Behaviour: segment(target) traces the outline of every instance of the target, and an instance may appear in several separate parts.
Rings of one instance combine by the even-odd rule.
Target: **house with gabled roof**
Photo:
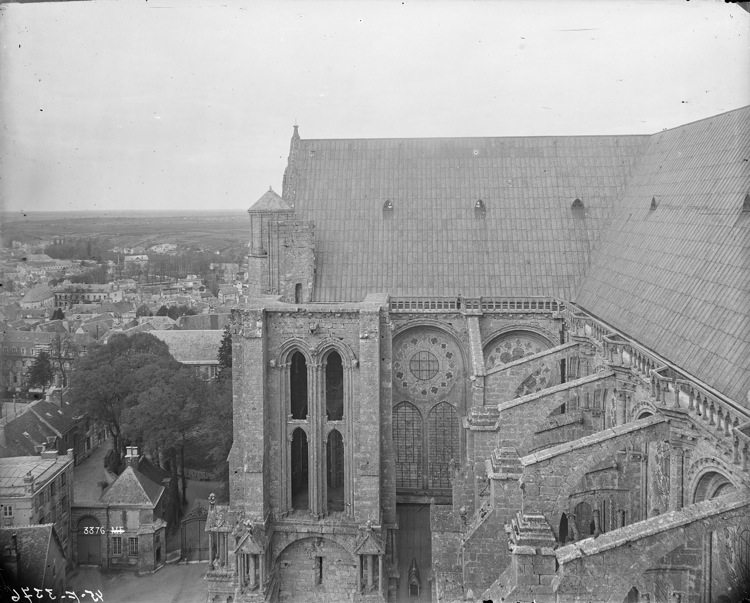
[[[112,484],[108,486],[97,501],[78,501],[72,510],[72,527],[75,534],[74,561],[80,565],[94,565],[109,569],[119,569],[147,573],[155,571],[166,562],[166,530],[170,520],[169,490],[170,476],[139,456],[137,447],[128,447],[125,459],[127,466]],[[96,539],[90,538],[91,528],[104,528],[107,537]]]

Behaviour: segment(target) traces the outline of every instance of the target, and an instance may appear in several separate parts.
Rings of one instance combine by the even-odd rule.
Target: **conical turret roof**
[[[292,207],[287,204],[284,200],[269,187],[269,190],[254,203],[248,210],[248,212],[288,212],[293,211]]]

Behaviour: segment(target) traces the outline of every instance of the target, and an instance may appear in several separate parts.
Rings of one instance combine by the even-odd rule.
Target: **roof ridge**
[[[299,142],[318,142],[375,141],[413,141],[422,140],[426,141],[445,140],[479,140],[508,139],[562,139],[567,138],[571,139],[576,138],[626,138],[649,137],[656,133],[645,133],[643,134],[591,134],[569,135],[536,135],[484,136],[434,136],[412,137],[369,137],[347,138],[313,138],[309,139],[303,138]]]

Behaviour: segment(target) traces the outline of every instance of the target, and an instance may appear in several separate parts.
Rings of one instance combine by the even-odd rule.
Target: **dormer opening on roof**
[[[383,205],[383,217],[386,218],[390,218],[393,216],[394,208],[392,201],[388,198]]]
[[[657,207],[657,202],[655,198],[656,197],[652,197],[650,208],[651,211],[655,210]]]
[[[571,209],[576,210],[580,209],[580,210],[584,209],[584,205],[580,198],[575,198],[571,205]]]
[[[750,212],[750,192],[747,192],[745,196],[742,208],[742,212]]]
[[[484,219],[486,215],[486,207],[484,201],[480,198],[475,201],[474,206],[474,214],[476,219]]]

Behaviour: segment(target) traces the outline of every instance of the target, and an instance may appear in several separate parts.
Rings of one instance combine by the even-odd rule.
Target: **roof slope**
[[[297,219],[315,221],[317,269],[314,301],[359,301],[371,292],[384,291],[396,296],[413,295],[549,295],[569,298],[597,236],[623,189],[632,163],[649,137],[645,136],[583,136],[575,137],[448,138],[422,139],[292,140],[288,180],[295,184],[286,186],[283,198],[294,200]],[[570,209],[576,197],[584,201],[585,211]],[[474,206],[480,198],[487,210],[482,218]],[[394,207],[390,213],[382,208],[389,199]]]
[[[149,333],[167,344],[174,359],[183,364],[207,364],[218,363],[218,354],[224,334],[223,330],[154,330]]]
[[[53,540],[54,524],[39,524],[41,525],[16,526],[0,528],[0,550],[5,551],[7,547],[13,548],[13,535],[16,535],[18,556],[18,570],[17,583],[22,584],[43,587],[47,564],[48,552]],[[61,545],[57,542],[61,555],[64,556]]]
[[[99,502],[116,505],[155,506],[164,489],[162,485],[157,484],[140,472],[129,465],[102,496]]]
[[[592,258],[591,267],[575,299],[581,306],[745,406],[750,382],[750,214],[740,212],[750,186],[750,106],[654,135],[637,165],[612,220]],[[657,208],[649,210],[655,196]]]

